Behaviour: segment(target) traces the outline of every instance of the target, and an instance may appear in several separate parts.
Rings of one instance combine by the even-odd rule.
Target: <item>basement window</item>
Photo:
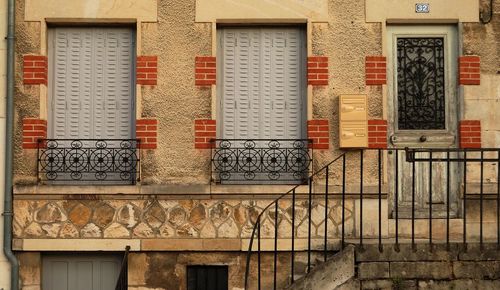
[[[228,266],[187,266],[187,290],[228,290]]]

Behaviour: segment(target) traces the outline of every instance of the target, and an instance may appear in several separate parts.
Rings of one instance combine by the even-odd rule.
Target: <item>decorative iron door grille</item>
[[[401,130],[441,130],[446,129],[446,111],[445,88],[445,63],[444,38],[440,37],[430,38],[418,38],[397,38],[397,80],[398,128]]]
[[[312,163],[312,153],[309,147],[309,140],[263,140],[257,139],[251,140],[221,139],[213,141],[212,156],[212,166],[215,180],[220,183],[253,184],[300,184],[306,182]]]
[[[40,181],[45,181],[49,183],[76,183],[83,182],[91,184],[93,183],[118,184],[135,184],[139,176],[139,140],[134,139],[118,140],[87,139],[83,140],[56,139],[40,139],[38,145],[38,172]]]

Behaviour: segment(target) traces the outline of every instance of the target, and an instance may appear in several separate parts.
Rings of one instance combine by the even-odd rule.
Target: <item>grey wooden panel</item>
[[[120,255],[106,254],[99,255],[95,254],[47,254],[43,256],[42,265],[42,290],[114,290],[118,278],[121,265],[121,261],[122,257]]]

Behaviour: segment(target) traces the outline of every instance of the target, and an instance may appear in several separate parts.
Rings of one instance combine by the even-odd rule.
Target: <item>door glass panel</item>
[[[398,107],[398,128],[401,130],[441,130],[446,129],[445,74],[445,65],[444,40],[441,36],[436,38],[397,38],[397,83],[398,89],[397,93]]]

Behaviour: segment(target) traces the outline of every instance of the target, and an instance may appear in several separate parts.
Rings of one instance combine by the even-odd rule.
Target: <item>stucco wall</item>
[[[142,54],[147,55],[158,55],[159,64],[158,85],[154,88],[142,87],[142,93],[143,97],[142,104],[143,117],[155,117],[159,119],[158,144],[158,149],[153,152],[148,152],[143,164],[144,174],[144,183],[208,183],[209,177],[209,162],[210,150],[194,150],[194,119],[211,119],[211,94],[210,89],[194,87],[194,74],[195,56],[202,55],[211,55],[211,25],[206,23],[195,23],[195,1],[159,0],[158,23],[148,23],[142,25]]]

